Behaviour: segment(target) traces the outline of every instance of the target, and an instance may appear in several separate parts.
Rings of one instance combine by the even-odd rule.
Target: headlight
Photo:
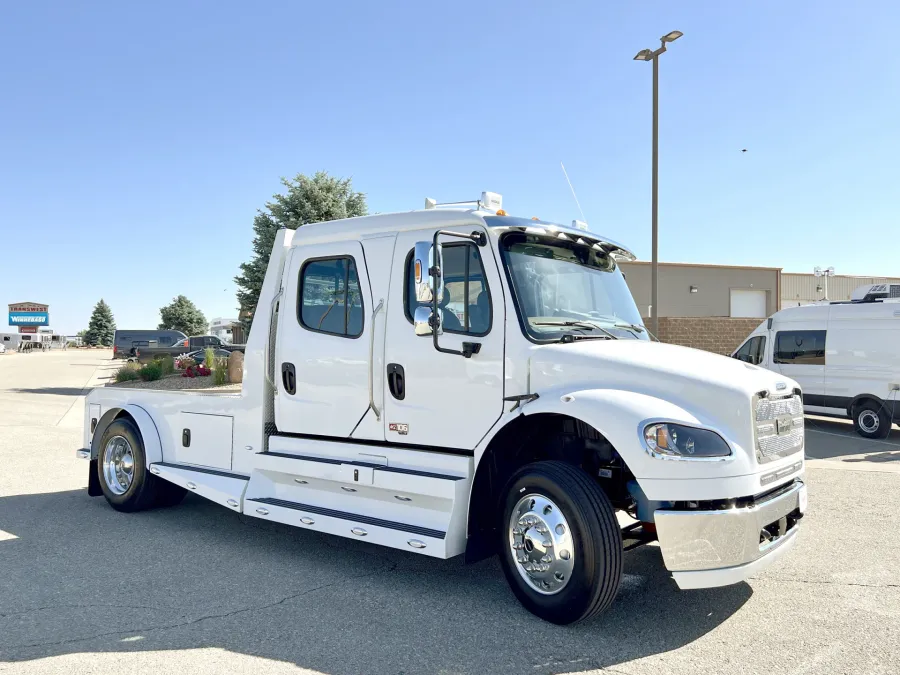
[[[643,433],[644,440],[649,450],[655,454],[679,458],[697,458],[726,457],[731,455],[731,450],[727,443],[717,434],[711,431],[672,423],[655,423],[645,427]]]

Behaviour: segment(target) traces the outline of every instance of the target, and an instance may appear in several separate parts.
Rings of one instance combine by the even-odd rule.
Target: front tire
[[[514,594],[529,611],[546,621],[564,625],[588,619],[607,609],[616,597],[622,574],[623,547],[620,527],[609,499],[598,485],[580,468],[557,461],[541,461],[524,466],[513,475],[506,487],[500,526],[500,557],[505,576]]]
[[[161,480],[147,471],[146,456],[140,432],[133,422],[121,417],[108,426],[101,437],[97,461],[97,470],[100,486],[106,500],[114,509],[124,512],[132,512],[144,510],[156,506],[160,496]]]
[[[853,409],[853,420],[854,428],[862,437],[870,439],[882,439],[887,438],[891,430],[891,417],[883,403],[869,399],[856,404]]]

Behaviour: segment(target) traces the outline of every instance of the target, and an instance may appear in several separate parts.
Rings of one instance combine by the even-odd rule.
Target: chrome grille
[[[798,394],[779,398],[769,397],[758,399],[756,406],[756,424],[757,456],[760,463],[765,463],[802,450],[804,443],[804,422],[802,400]],[[790,423],[790,430],[785,433],[784,428],[786,420]],[[782,429],[779,435],[779,419]]]
[[[799,396],[793,396],[785,398],[777,399],[768,398],[762,399],[757,403],[756,418],[757,422],[770,421],[782,415],[802,416],[802,403]]]

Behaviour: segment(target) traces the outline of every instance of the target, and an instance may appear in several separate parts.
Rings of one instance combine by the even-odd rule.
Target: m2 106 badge
[[[400,435],[407,435],[409,430],[409,425],[406,423],[389,423],[389,430],[395,432],[396,432]]]

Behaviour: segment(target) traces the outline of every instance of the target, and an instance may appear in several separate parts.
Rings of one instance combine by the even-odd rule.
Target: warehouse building
[[[763,319],[778,310],[781,293],[781,268],[669,263],[659,263],[659,340],[723,354],[730,354]],[[645,321],[649,325],[651,290],[651,266],[649,262],[637,261],[620,264],[630,290]]]
[[[663,341],[725,354],[731,354],[762,320],[784,307],[808,304],[827,299],[833,301],[849,301],[852,291],[861,286],[879,283],[900,283],[900,278],[837,275],[829,277],[817,277],[811,273],[784,273],[781,268],[672,263],[659,263],[659,338]],[[651,263],[643,261],[619,262],[631,293],[645,321],[649,325],[651,297]]]
[[[852,291],[862,286],[877,284],[900,283],[900,277],[877,277],[838,275],[827,277],[818,277],[810,273],[781,273],[781,301],[780,308],[802,305],[824,300],[839,301],[846,301],[850,299]],[[827,288],[827,299],[825,294]]]

